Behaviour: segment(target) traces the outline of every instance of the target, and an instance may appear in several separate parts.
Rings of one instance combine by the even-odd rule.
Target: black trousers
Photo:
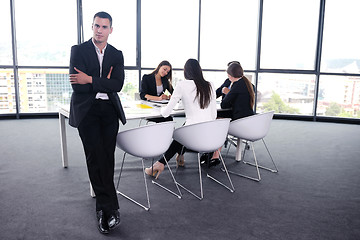
[[[217,118],[232,118],[232,110],[223,110],[221,111],[217,111]]]
[[[163,117],[158,117],[150,118],[146,118],[147,121],[158,123],[170,121],[173,121],[173,118],[170,116],[165,118]]]
[[[115,210],[119,208],[117,196],[114,184],[114,173],[116,138],[119,127],[119,121],[114,107],[110,100],[99,100],[97,99],[87,114],[78,127],[78,131],[83,144],[89,177],[94,191],[96,195],[96,211],[102,210],[106,212],[111,210]]]
[[[186,148],[181,144],[175,140],[173,140],[167,151],[166,151],[164,155],[167,161],[169,161],[175,154],[176,153],[180,154],[184,154],[186,150]],[[158,161],[166,165],[166,163],[163,157]]]

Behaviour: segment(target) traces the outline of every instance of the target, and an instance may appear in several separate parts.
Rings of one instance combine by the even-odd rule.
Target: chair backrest
[[[223,119],[217,119],[213,121],[209,121],[185,126],[175,129],[173,138],[187,148],[199,152],[211,152],[216,150],[223,145],[226,139],[229,127],[230,119],[225,118]]]
[[[229,134],[242,139],[252,141],[256,141],[261,139],[265,137],[267,134],[270,128],[271,123],[274,113],[274,111],[270,111],[265,113],[257,114],[247,117],[239,119],[236,120],[231,122],[229,128]]]
[[[164,153],[169,147],[172,141],[172,138],[175,126],[175,122],[170,121],[161,123],[146,125],[136,128],[123,131],[118,133],[117,138],[117,147],[121,149],[127,153],[137,157],[144,158],[150,158],[157,157]]]

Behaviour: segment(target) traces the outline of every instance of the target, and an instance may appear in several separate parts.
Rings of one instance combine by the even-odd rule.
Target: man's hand
[[[110,70],[107,76],[108,79],[110,79],[113,68],[112,65],[110,69]]]
[[[79,70],[75,67],[74,66],[74,70],[78,72],[77,74],[70,74],[69,79],[70,77],[70,83],[73,84],[85,84],[92,83],[92,77]],[[109,76],[111,72],[112,71],[110,71]]]
[[[230,88],[224,87],[222,89],[222,93],[226,95],[227,94],[228,94],[230,90],[228,89]]]

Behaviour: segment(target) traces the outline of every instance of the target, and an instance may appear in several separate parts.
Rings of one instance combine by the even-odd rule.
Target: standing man
[[[99,12],[94,15],[92,27],[93,32],[93,36],[90,40],[79,45],[75,45],[71,49],[70,68],[70,83],[72,84],[73,92],[71,100],[69,124],[74,127],[78,128],[79,135],[82,141],[85,154],[88,172],[91,184],[96,195],[96,214],[98,222],[98,228],[101,233],[105,234],[120,224],[120,217],[118,201],[113,179],[114,175],[114,156],[116,144],[116,138],[119,127],[119,118],[124,125],[126,122],[125,116],[117,93],[122,89],[124,81],[124,62],[122,52],[111,45],[107,43],[108,37],[112,32],[112,18],[107,12]]]

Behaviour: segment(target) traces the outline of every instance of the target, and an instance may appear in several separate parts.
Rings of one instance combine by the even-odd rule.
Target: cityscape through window
[[[119,95],[123,102],[134,100],[139,88],[142,75],[150,72],[163,60],[168,60],[174,67],[173,84],[183,80],[183,65],[188,58],[197,58],[204,71],[204,77],[218,88],[227,77],[225,70],[228,62],[235,60],[239,61],[244,69],[246,75],[256,87],[256,112],[275,110],[276,114],[319,117],[360,118],[360,43],[359,16],[360,0],[334,0],[330,1],[312,0],[270,0],[264,1],[242,0],[204,1],[184,0],[129,0],[125,1],[103,0],[102,4],[113,17],[113,31],[108,42],[123,51],[125,63],[125,84]],[[57,1],[39,0],[13,0],[0,2],[0,18],[3,25],[3,36],[0,40],[0,115],[47,113],[57,113],[59,105],[69,105],[72,91],[68,75],[68,69],[71,46],[90,39],[92,19],[97,9],[97,4],[89,0],[78,1],[70,0]],[[154,15],[154,7],[164,14]],[[83,17],[81,22],[78,17],[80,10]],[[41,5],[41,8],[32,8],[33,5]]]

